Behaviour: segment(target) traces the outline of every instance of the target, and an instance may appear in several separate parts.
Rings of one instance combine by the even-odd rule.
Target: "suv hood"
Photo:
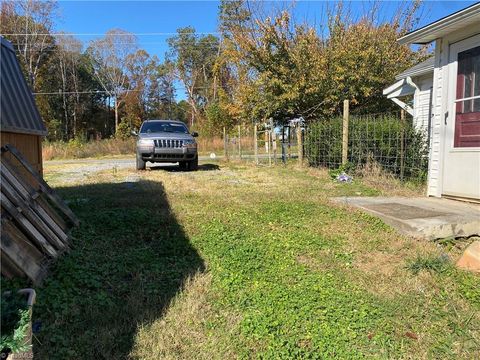
[[[158,132],[154,133],[140,133],[138,137],[140,139],[166,139],[185,140],[190,140],[194,139],[192,135],[190,134],[177,133],[165,132]]]

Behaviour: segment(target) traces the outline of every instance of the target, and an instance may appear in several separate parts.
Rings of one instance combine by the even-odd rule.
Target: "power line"
[[[129,36],[133,35],[138,36],[167,36],[178,35],[178,32],[162,32],[140,33],[132,33],[128,32],[128,33],[71,33],[38,33],[34,34],[16,33],[6,33],[4,34],[0,33],[0,36]],[[195,32],[190,35],[220,35],[220,32]]]
[[[34,92],[31,94],[36,95],[66,95],[87,94],[111,94],[115,92],[113,91],[96,90],[94,91],[77,91],[79,92],[72,91],[64,92],[60,91],[56,92]],[[136,90],[132,89],[130,90],[123,90],[122,93],[137,92],[142,92],[142,90]],[[184,86],[174,86],[175,90],[185,90],[188,89]],[[206,86],[204,87],[194,87],[195,90],[203,89],[207,89],[211,88]]]

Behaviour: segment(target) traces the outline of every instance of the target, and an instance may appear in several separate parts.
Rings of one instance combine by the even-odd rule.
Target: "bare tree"
[[[93,66],[95,75],[107,94],[114,99],[115,123],[115,132],[117,131],[119,122],[119,108],[122,103],[122,96],[130,90],[132,85],[129,80],[128,71],[132,66],[131,62],[135,59],[134,55],[138,47],[137,39],[133,34],[121,29],[112,29],[107,32],[104,38],[92,41],[90,45],[90,50],[93,61]]]
[[[75,137],[78,124],[78,110],[80,106],[80,101],[79,76],[78,71],[80,64],[82,48],[83,48],[82,42],[72,36],[69,36],[62,34],[62,36],[58,36],[56,40],[57,46],[57,51],[58,63],[62,85],[62,93],[63,107],[65,119],[65,134],[68,138],[71,129],[73,133],[73,137]],[[69,120],[72,118],[73,122]]]
[[[36,80],[40,69],[46,59],[49,52],[54,46],[53,38],[50,34],[53,28],[53,21],[57,16],[57,4],[53,1],[17,0],[3,0],[1,6],[1,18],[0,25],[1,33],[11,41],[16,49],[26,71],[31,87],[35,90]]]

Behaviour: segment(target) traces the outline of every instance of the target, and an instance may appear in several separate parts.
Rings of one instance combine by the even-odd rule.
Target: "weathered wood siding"
[[[42,137],[37,135],[26,134],[6,132],[1,132],[1,145],[10,144],[17,148],[25,157],[28,161],[41,175],[43,174],[42,151]],[[10,154],[7,154],[7,158],[11,159]],[[15,164],[15,161],[12,160],[12,163]]]

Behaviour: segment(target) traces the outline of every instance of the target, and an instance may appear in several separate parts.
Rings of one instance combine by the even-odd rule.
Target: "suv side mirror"
[[[139,136],[138,135],[137,131],[133,130],[131,131],[131,135],[135,136]]]
[[[193,132],[191,133],[192,137],[197,137],[200,135],[196,132]]]

